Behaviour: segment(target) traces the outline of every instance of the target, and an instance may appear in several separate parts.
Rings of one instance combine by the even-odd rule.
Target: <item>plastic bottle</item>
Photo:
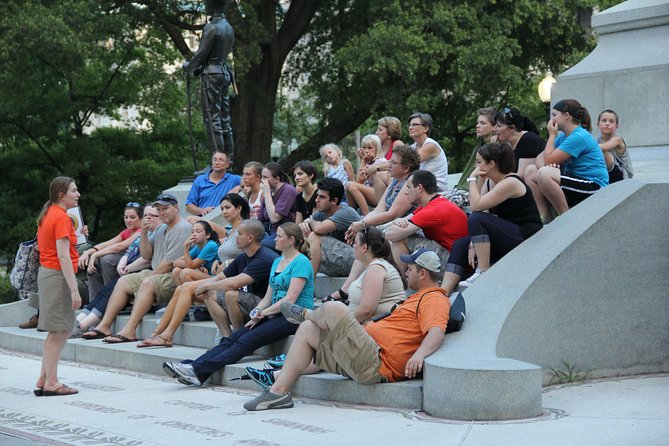
[[[155,312],[156,320],[157,324],[159,324],[165,312],[165,307],[163,307]]]

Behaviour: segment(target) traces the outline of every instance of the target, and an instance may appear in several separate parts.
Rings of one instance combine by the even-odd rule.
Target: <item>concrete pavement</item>
[[[19,446],[46,444],[57,445],[110,445],[139,446],[199,444],[234,445],[372,445],[376,444],[395,445],[428,441],[441,445],[479,445],[502,444],[527,445],[666,445],[669,432],[669,374],[595,380],[571,385],[550,386],[543,389],[543,415],[538,418],[505,422],[459,422],[432,418],[421,412],[365,406],[357,406],[297,398],[295,408],[252,413],[244,410],[241,405],[257,393],[220,386],[187,387],[169,378],[118,369],[62,361],[59,373],[62,381],[81,390],[77,396],[38,398],[31,393],[40,368],[40,357],[0,349],[0,445]]]

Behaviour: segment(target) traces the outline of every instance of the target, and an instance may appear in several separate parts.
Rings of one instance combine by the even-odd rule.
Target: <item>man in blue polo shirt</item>
[[[240,185],[241,179],[238,175],[228,173],[227,169],[230,165],[230,161],[228,155],[223,152],[215,152],[212,157],[212,169],[197,177],[194,181],[186,201],[186,208],[189,213],[198,216],[202,216],[210,212],[216,207],[220,205],[220,201],[226,194]]]

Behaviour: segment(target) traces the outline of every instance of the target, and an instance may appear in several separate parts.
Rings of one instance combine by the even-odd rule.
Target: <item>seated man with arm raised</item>
[[[436,253],[422,249],[401,259],[409,265],[406,274],[409,287],[420,290],[411,296],[388,317],[362,327],[345,305],[339,302],[327,302],[314,311],[286,302],[281,304],[281,311],[289,322],[300,324],[290,348],[281,373],[274,384],[257,397],[244,404],[245,409],[252,411],[293,407],[292,398],[288,392],[305,369],[309,367],[314,357],[317,367],[349,377],[362,384],[393,382],[416,377],[423,369],[424,359],[439,348],[443,340],[449,316],[450,301],[438,284],[441,274],[440,262]]]

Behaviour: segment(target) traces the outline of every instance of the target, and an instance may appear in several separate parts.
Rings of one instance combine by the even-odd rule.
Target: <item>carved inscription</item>
[[[125,413],[127,410],[118,409],[111,407],[101,405],[97,404],[80,401],[75,401],[66,403],[65,404],[77,407],[88,410],[109,414],[114,414]]]
[[[233,435],[231,432],[222,431],[217,429],[191,424],[176,420],[171,420],[167,421],[157,421],[153,423],[156,424],[181,430],[191,432],[202,434],[217,438]]]
[[[277,418],[273,418],[268,420],[260,420],[264,423],[268,423],[285,427],[289,428],[308,432],[313,433],[332,433],[336,431],[316,426],[310,425]]]
[[[28,395],[32,394],[32,392],[24,389],[22,389],[11,387],[2,387],[4,388],[0,388],[0,392],[8,393],[18,395]]]
[[[122,388],[102,385],[97,383],[83,382],[72,382],[70,385],[77,387],[92,389],[107,392],[114,392],[127,390]]]
[[[171,400],[163,402],[166,404],[178,406],[201,411],[206,411],[214,409],[220,409],[219,407],[210,405],[181,400]]]

